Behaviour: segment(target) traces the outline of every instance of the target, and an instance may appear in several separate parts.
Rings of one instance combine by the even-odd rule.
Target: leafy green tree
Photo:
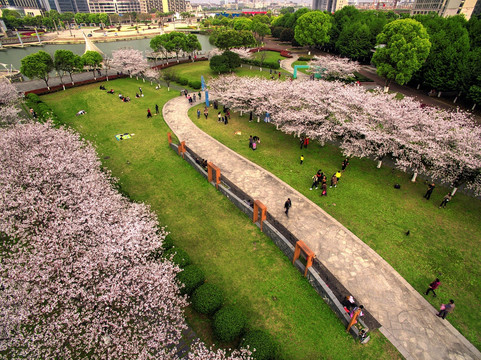
[[[430,14],[418,19],[426,28],[429,35],[429,39],[432,45],[429,55],[419,72],[423,81],[431,88],[444,91],[457,90],[461,90],[466,68],[466,59],[470,50],[469,35],[465,26],[467,21],[459,15],[446,18],[438,16],[437,14]]]
[[[183,51],[190,53],[193,57],[193,53],[202,49],[200,42],[199,42],[197,37],[193,34],[187,34],[185,39]]]
[[[409,81],[415,72],[420,69],[428,56],[431,46],[427,32],[423,25],[417,21],[412,19],[400,19],[387,24],[377,38],[378,47],[373,56],[372,62],[377,66],[377,73],[386,79],[386,86],[388,89],[389,83],[393,80],[402,85]]]
[[[214,71],[218,73],[222,73],[231,72],[236,68],[240,66],[241,62],[239,55],[234,53],[230,51],[226,51],[221,55],[213,56],[210,61],[210,68]]]
[[[233,24],[233,29],[236,30],[250,30],[252,25],[252,20],[244,17],[242,17],[234,19]]]
[[[83,54],[81,58],[84,65],[89,67],[93,72],[93,77],[96,78],[95,70],[101,65],[103,59],[100,53],[99,53],[95,51],[87,51]]]
[[[312,11],[303,15],[297,20],[295,30],[295,40],[302,45],[307,45],[312,46],[317,45],[321,45],[329,41],[329,32],[332,26],[331,18],[328,14],[318,11]]]
[[[266,24],[258,21],[253,21],[252,23],[251,30],[255,33],[257,34],[260,39],[261,43],[262,42],[265,36],[271,33],[269,25]]]
[[[65,72],[69,73],[72,84],[74,83],[72,76],[74,72],[81,69],[83,65],[81,57],[71,52],[73,51],[60,49],[55,51],[54,58],[54,64],[55,68],[60,75]],[[62,76],[61,81],[62,83]]]
[[[471,46],[473,48],[477,47],[481,47],[481,17],[477,16],[471,16],[470,20],[468,22],[467,27],[469,34]]]
[[[283,7],[280,11],[281,14],[294,13],[295,10],[294,7]]]
[[[168,47],[167,43],[169,42],[169,34],[164,34],[162,35],[158,35],[152,38],[150,42],[150,46],[155,52],[159,52],[163,54],[166,59],[169,51],[167,49]]]
[[[244,46],[242,45],[241,44],[242,40],[241,39],[241,32],[246,32],[244,31],[238,32],[240,31],[230,30],[223,30],[218,32],[215,40],[215,44],[219,49],[226,50],[237,47]]]
[[[68,23],[73,22],[74,17],[74,13],[72,12],[64,12],[66,13],[59,14],[60,20],[61,20]]]
[[[336,43],[336,48],[342,56],[351,58],[357,60],[370,57],[372,46],[370,39],[371,37],[371,33],[368,25],[358,22],[347,24],[343,29]]]
[[[281,42],[292,42],[292,41],[294,38],[294,30],[290,28],[283,28],[285,29],[281,32],[280,39]]]
[[[49,54],[44,51],[39,51],[39,52],[28,55],[23,58],[21,62],[20,72],[24,75],[31,79],[37,78],[45,81],[47,88],[49,88],[48,82],[49,80],[49,74],[54,68],[53,60]]]
[[[74,17],[76,23],[78,24],[85,23],[89,23],[89,14],[85,13],[76,13]]]
[[[186,48],[186,36],[184,33],[176,32],[175,31],[168,34],[169,36],[169,40],[167,44],[166,44],[168,52],[175,52],[176,54],[177,60],[179,55],[180,51]]]
[[[102,14],[99,14],[99,19],[100,23],[102,23],[106,25],[109,25],[110,23],[108,14],[104,13],[100,13]]]

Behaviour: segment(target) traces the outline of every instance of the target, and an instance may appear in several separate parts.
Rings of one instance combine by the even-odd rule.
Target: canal
[[[56,50],[60,49],[71,50],[74,54],[82,55],[85,50],[85,44],[60,44],[58,45],[49,44],[41,46],[27,46],[23,48],[9,48],[6,50],[0,51],[0,62],[8,65],[12,64],[15,69],[19,71],[21,64],[21,59],[28,55],[42,50],[47,52],[53,56]],[[149,45],[151,38],[145,38],[147,39],[127,40],[121,40],[113,42],[103,42],[93,43],[106,55],[111,57],[112,51],[122,48],[133,48],[144,52],[149,52],[152,50]],[[202,47],[201,53],[205,53],[213,49],[215,47],[209,43],[207,35],[196,34]]]

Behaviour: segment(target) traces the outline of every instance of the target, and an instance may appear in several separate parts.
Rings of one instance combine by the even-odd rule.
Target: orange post
[[[308,276],[307,275],[308,268],[312,266],[313,259],[315,258],[315,255],[303,241],[299,240],[296,244],[295,251],[293,259],[293,265],[298,258],[299,258],[301,250],[302,250],[306,257],[307,263],[305,269],[304,276]]]
[[[172,142],[172,139],[171,134],[169,131],[167,134],[169,144],[173,143]]]
[[[255,223],[258,221],[259,217],[259,208],[261,211],[260,224],[260,228],[262,232],[263,223],[266,219],[266,213],[267,209],[265,205],[261,202],[259,200],[255,200],[254,202],[253,217],[253,222]]]
[[[184,153],[186,152],[185,145],[185,141],[183,141],[179,144],[178,148],[178,152],[180,156],[181,155],[184,159]]]
[[[208,162],[207,166],[208,168],[208,181],[211,182],[213,181],[213,171],[215,171],[215,185],[218,190],[218,186],[220,183],[220,178],[221,174],[220,169],[211,162]]]

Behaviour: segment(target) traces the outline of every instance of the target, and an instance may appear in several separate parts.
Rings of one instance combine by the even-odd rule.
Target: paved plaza
[[[244,192],[265,204],[269,212],[299,239],[303,240],[315,253],[317,257],[328,269],[369,311],[382,325],[380,330],[406,359],[481,359],[481,353],[471,344],[450,324],[448,318],[443,320],[434,315],[438,312],[382,258],[342,225],[311,201],[272,174],[229,149],[195,126],[187,115],[189,107],[186,97],[180,96],[164,104],[163,117],[176,136],[201,157],[212,162],[221,169],[221,174],[237,185]],[[284,213],[284,202],[289,196],[293,202],[288,218]],[[208,121],[216,121],[211,113]]]

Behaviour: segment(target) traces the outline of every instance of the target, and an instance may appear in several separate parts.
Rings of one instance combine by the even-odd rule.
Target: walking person
[[[454,300],[451,299],[449,303],[449,304],[444,305],[444,310],[442,304],[441,309],[437,315],[437,316],[443,318],[441,319],[445,319],[448,313],[454,312],[453,311],[455,307]]]
[[[147,118],[151,118],[152,116],[150,108],[148,108],[147,113]]]
[[[343,173],[349,164],[349,162],[348,158],[344,158],[346,159],[342,162],[342,171]]]
[[[144,94],[142,93],[142,89],[140,86],[139,89],[140,95]]]
[[[204,109],[204,114],[206,120],[208,117],[208,110],[207,105]]]
[[[308,149],[307,148],[309,143],[309,137],[306,136],[304,139],[304,148]]]
[[[197,109],[197,119],[200,119],[201,112],[200,109]]]
[[[155,108],[156,114],[159,114],[159,108],[157,104],[156,103]]]
[[[196,95],[194,92],[193,97],[193,101],[196,102]]]
[[[252,146],[254,142],[252,135],[250,135],[249,142],[249,148],[253,149],[251,148],[254,146]]]
[[[439,286],[441,283],[439,279],[437,277],[431,284],[430,282],[429,288],[426,290],[425,295],[428,295],[431,290],[435,298],[437,296],[435,292],[435,291]]]
[[[284,206],[286,216],[288,216],[289,209],[291,208],[292,204],[291,200],[289,199],[291,198],[288,198],[285,203]]]
[[[429,200],[432,193],[435,187],[435,183],[434,182],[430,182],[432,183],[428,184],[428,188],[427,191],[423,197],[428,200]]]
[[[331,178],[331,183],[330,188],[334,187],[335,188],[337,187],[337,183],[338,179],[337,180],[336,174],[333,174]]]
[[[302,165],[304,160],[304,156],[302,154],[300,157],[300,165]]]
[[[342,174],[340,170],[339,170],[335,173],[336,179],[337,177],[337,181],[338,183],[340,179],[342,175]]]
[[[356,322],[357,324],[357,319],[362,313],[363,305],[360,305],[360,306],[353,309],[352,313],[351,320],[348,325],[346,330],[348,333],[350,329]]]
[[[315,175],[312,178],[313,182],[310,188],[310,190],[313,190],[314,186],[317,190],[318,188],[319,179],[317,174],[313,174]]]
[[[253,120],[253,111],[250,111],[249,120],[249,122],[252,122]]]
[[[221,122],[222,120],[222,116],[220,110],[218,113],[218,122]]]
[[[451,201],[452,197],[450,193],[448,193],[443,199],[439,207],[440,208],[445,208],[447,204],[447,203]]]
[[[321,186],[321,191],[322,191],[320,196],[327,196],[327,182],[323,181],[322,185]]]
[[[305,137],[301,136],[299,141],[300,143],[300,149],[303,149],[304,142],[304,138]]]
[[[201,93],[199,90],[198,95],[199,101],[201,101],[202,97],[201,98]]]

